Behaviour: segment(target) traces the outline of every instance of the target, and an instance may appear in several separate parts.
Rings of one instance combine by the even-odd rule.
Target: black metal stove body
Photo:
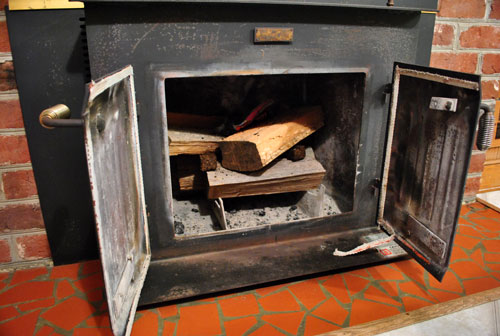
[[[96,80],[131,64],[132,68],[125,70],[128,83],[135,83],[135,103],[134,92],[123,93],[123,87],[113,81],[117,74],[88,85],[89,96],[99,87],[99,92],[121,92],[121,96],[130,98],[119,106],[137,106],[139,142],[151,257],[151,262],[140,298],[140,305],[187,297],[390,259],[403,254],[395,248],[388,256],[382,248],[344,257],[333,257],[333,250],[346,250],[390,234],[395,235],[397,243],[439,279],[444,276],[449,260],[472,144],[475,135],[481,88],[479,77],[428,68],[437,0],[423,1],[418,9],[410,1],[398,1],[391,7],[385,1],[361,0],[347,4],[344,1],[296,2],[292,0],[279,4],[271,2],[174,2],[85,1],[86,30],[92,78]],[[350,143],[350,153],[354,156],[350,209],[337,215],[181,237],[174,232],[174,201],[172,194],[171,164],[168,151],[168,87],[173,79],[226,77],[232,76],[332,76],[312,87],[334,102],[328,116],[340,115],[338,119],[354,121],[356,135]],[[114,107],[103,107],[104,112],[92,113],[100,107],[91,100],[85,109],[87,139],[114,138],[97,116],[102,113],[105,123],[113,124]],[[293,38],[285,43],[254,43],[255,29],[260,27],[293,28]],[[107,209],[96,206],[99,234],[111,228],[126,235],[130,224],[117,223],[116,217],[106,217]],[[123,171],[123,164],[110,155],[108,171]],[[89,170],[92,181],[108,181],[100,176],[103,169]],[[100,235],[102,258],[114,258]],[[125,279],[118,274],[116,288],[126,288],[124,281],[134,281],[135,275]],[[118,194],[123,191],[119,184],[106,186]],[[89,167],[99,166],[98,161],[88,155]],[[104,154],[99,149],[87,147],[87,153]],[[98,197],[100,185],[93,185],[94,198]],[[138,297],[128,303],[132,314]],[[112,83],[108,91],[102,91],[102,83]],[[330,129],[333,133],[341,124],[333,122]],[[147,241],[147,233],[138,235]],[[400,62],[421,65],[394,64]]]

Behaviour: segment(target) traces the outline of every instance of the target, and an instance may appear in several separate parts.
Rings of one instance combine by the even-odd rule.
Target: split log
[[[320,184],[326,172],[322,166],[314,157],[312,149],[308,149],[306,159],[295,162],[282,158],[271,164],[262,170],[257,172],[247,173],[242,173],[229,170],[219,165],[215,171],[207,172],[208,186],[208,199],[225,198],[282,193],[304,191],[317,188]]]
[[[215,152],[219,147],[219,143],[223,140],[223,137],[210,134],[208,131],[188,129],[168,129],[169,147],[169,155],[173,156],[185,154],[188,155],[197,155]]]
[[[211,171],[216,170],[217,166],[217,155],[214,153],[208,153],[206,154],[201,154],[200,157],[200,170],[204,172],[207,171]]]
[[[261,169],[300,141],[308,136],[323,126],[323,114],[320,106],[300,108],[289,114],[280,116],[273,120],[263,125],[254,127],[232,135],[226,138],[219,144],[222,154],[222,166],[228,169],[242,172],[255,171]]]

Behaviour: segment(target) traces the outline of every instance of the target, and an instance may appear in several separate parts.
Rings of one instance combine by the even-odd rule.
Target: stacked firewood
[[[303,191],[318,188],[326,171],[315,158],[311,148],[307,148],[300,143],[323,126],[323,112],[319,106],[299,108],[260,122],[226,137],[212,134],[205,129],[214,130],[214,126],[222,122],[219,117],[187,115],[168,113],[169,132],[169,156],[176,156],[178,185],[181,191],[196,190],[204,190],[209,199],[226,198],[244,196]]]

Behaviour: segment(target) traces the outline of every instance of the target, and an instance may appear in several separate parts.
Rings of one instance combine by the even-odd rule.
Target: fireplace
[[[447,268],[477,122],[480,97],[480,77],[428,67],[437,0],[422,1],[418,6],[411,1],[358,0],[347,5],[342,1],[286,2],[265,1],[141,2],[89,0],[85,2],[85,26],[92,82],[88,85],[83,115],[90,181],[110,312],[114,333],[124,333],[137,305],[166,301],[387,260],[409,254],[440,280]],[[261,168],[226,169],[224,147],[231,136],[260,127],[279,124],[279,118],[305,115],[313,110],[321,114],[321,125],[279,153]],[[217,167],[207,171],[201,170],[200,152],[179,152],[175,135],[186,122],[204,142],[215,142],[217,149],[210,151]],[[270,105],[265,118],[255,120],[241,132],[234,129],[259,106]],[[343,256],[333,255],[335,250],[346,251],[379,240],[375,248]],[[287,157],[287,149],[302,145],[306,157],[295,162]],[[303,162],[310,159],[316,169],[305,184]],[[262,183],[263,172],[278,167],[278,174]],[[244,160],[251,155],[243,149],[231,157]],[[288,175],[283,175],[282,163],[286,164]],[[237,182],[229,181],[237,173]]]
[[[169,138],[170,158],[167,169],[171,172],[172,212],[176,237],[187,237],[192,235],[203,234],[304,220],[319,217],[327,217],[352,212],[353,208],[357,161],[366,74],[362,72],[336,73],[326,73],[327,69],[303,69],[298,70],[273,69],[274,73],[253,75],[251,70],[244,75],[196,76],[191,73],[166,73],[165,88],[165,98]],[[267,113],[265,118],[272,119],[274,114],[290,114],[295,109],[309,111],[308,106],[315,106],[321,109],[324,126],[298,143],[306,149],[309,161],[314,160],[319,171],[324,170],[320,177],[321,183],[303,185],[308,176],[304,170],[299,181],[290,181],[295,169],[306,170],[312,165],[303,159],[294,164],[281,155],[268,166],[254,172],[238,173],[221,167],[204,172],[199,169],[198,154],[206,149],[175,148],[176,136],[189,136],[181,131],[183,126],[197,127],[193,132],[217,141],[236,131],[227,128],[227,123],[235,124],[232,120],[242,120],[252,109],[269,100],[273,101],[275,109]],[[220,197],[225,210],[223,215],[227,222],[220,223],[212,208],[214,200]],[[280,165],[284,175],[268,180],[264,178],[270,169],[278,174]],[[261,118],[248,128],[267,122]],[[216,187],[211,185],[213,179],[218,179]],[[224,154],[214,150],[219,156],[218,162]],[[206,124],[214,119],[214,125]],[[192,155],[182,154],[182,150]],[[288,181],[279,183],[278,179]],[[197,118],[201,118],[200,126]],[[243,151],[241,155],[249,155]]]

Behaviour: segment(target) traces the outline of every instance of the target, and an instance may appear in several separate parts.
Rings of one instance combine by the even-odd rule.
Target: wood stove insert
[[[280,6],[269,1],[254,3],[194,3],[104,1],[90,0],[85,3],[86,31],[93,82],[88,85],[88,103],[83,110],[89,166],[98,232],[114,333],[125,334],[137,305],[176,299],[391,259],[404,254],[402,248],[440,280],[447,268],[477,121],[480,97],[479,76],[428,68],[434,18],[436,1],[423,1],[417,9],[412,1],[401,0],[388,7],[386,1],[359,0],[348,5],[342,1],[296,2],[292,0]],[[222,117],[236,116],[243,107],[250,108],[270,97],[293,108],[320,106],[325,118],[324,126],[302,141],[310,147],[326,172],[322,183],[326,194],[338,207],[326,214],[272,221],[267,210],[284,201],[288,213],[305,191],[274,195],[237,197],[226,200],[227,210],[265,211],[266,216],[254,215],[252,221],[231,222],[224,231],[212,217],[203,225],[201,207],[195,218],[179,220],[182,198],[175,188],[177,158],[169,156],[169,112],[191,114],[209,110]],[[287,35],[287,41],[254,43],[255,30],[260,27],[293,28],[293,38]],[[332,255],[335,249],[345,250],[392,235],[401,248],[394,243],[343,257]],[[245,95],[233,94],[250,81],[261,82],[261,88],[245,103]],[[187,197],[191,213],[193,200],[208,201],[204,193]],[[237,97],[235,107],[221,102],[227,93]],[[183,221],[184,233],[176,232],[175,221]],[[151,244],[151,262],[143,285]],[[133,294],[125,290],[134,287]]]

